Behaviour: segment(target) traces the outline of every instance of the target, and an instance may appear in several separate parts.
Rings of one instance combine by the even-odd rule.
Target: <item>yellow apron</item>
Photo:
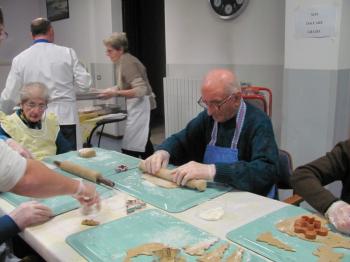
[[[0,116],[1,126],[8,135],[31,152],[33,154],[34,158],[40,160],[48,156],[55,155],[57,150],[56,143],[57,136],[59,131],[59,125],[56,117],[54,113],[49,113],[42,121],[42,129],[32,129],[27,126],[16,113],[10,114],[12,115],[7,115],[0,111]]]

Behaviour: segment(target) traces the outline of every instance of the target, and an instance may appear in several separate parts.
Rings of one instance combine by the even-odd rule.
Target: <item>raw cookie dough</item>
[[[243,260],[244,250],[243,248],[239,247],[238,246],[237,250],[235,250],[232,254],[228,256],[225,262],[241,262]]]
[[[199,242],[193,245],[184,247],[184,252],[192,256],[202,256],[205,252],[207,250],[219,240],[218,238],[212,238],[212,239],[201,241],[203,242]]]
[[[151,183],[161,187],[170,189],[179,187],[176,183],[162,179],[158,177],[152,175],[146,174],[142,174],[142,178]]]
[[[224,213],[224,209],[221,207],[217,207],[203,211],[199,213],[199,217],[205,220],[211,221],[215,221],[221,219],[223,217]]]
[[[81,224],[83,225],[92,226],[96,226],[100,224],[101,223],[92,219],[85,219],[83,220],[82,220]]]
[[[287,218],[279,222],[275,225],[278,230],[291,236],[295,236],[301,239],[309,241],[322,243],[330,247],[337,248],[345,248],[350,249],[350,243],[349,238],[342,235],[341,234],[330,231],[329,231],[327,236],[322,236],[318,235],[317,234],[316,239],[309,239],[304,236],[304,234],[294,232],[294,225],[296,220],[300,218],[300,216],[296,217],[293,217]],[[321,222],[321,227],[325,227],[326,223],[327,225],[327,220],[323,218],[313,214],[311,216],[314,217]],[[310,218],[310,213],[308,215]]]
[[[172,248],[165,245],[161,243],[148,243],[132,248],[127,251],[127,255],[124,260],[124,262],[131,262],[131,258],[141,255],[153,256],[154,255],[158,257],[160,262],[182,262],[186,261],[182,258],[177,256],[180,252],[180,250],[178,249]]]
[[[322,246],[317,249],[317,250],[313,252],[313,256],[314,255],[319,257],[319,262],[336,262],[341,261],[341,260],[344,255],[343,253],[337,253],[333,252],[331,247],[323,246]]]
[[[96,151],[92,148],[83,148],[79,150],[78,149],[79,156],[84,158],[88,158],[95,157],[96,155]]]
[[[268,244],[279,248],[288,251],[296,252],[295,251],[293,248],[286,244],[274,237],[273,236],[271,232],[266,232],[261,234],[257,237],[257,241],[264,242]]]
[[[198,258],[197,261],[200,262],[219,262],[223,256],[225,252],[229,247],[229,245],[228,243],[224,243],[213,251],[205,254]]]

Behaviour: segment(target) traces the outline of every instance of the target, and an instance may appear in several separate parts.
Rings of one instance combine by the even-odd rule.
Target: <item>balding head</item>
[[[51,42],[53,42],[53,30],[50,21],[44,18],[35,18],[31,23],[31,30],[32,36],[34,39],[38,37],[47,39],[48,40]]]
[[[228,120],[234,116],[237,112],[240,105],[241,97],[241,89],[238,83],[237,78],[233,72],[229,70],[225,69],[215,69],[208,72],[204,79],[201,90],[202,98],[201,97],[202,102],[206,105],[208,114],[213,117],[215,121],[224,122]]]
[[[205,77],[203,82],[202,89],[212,89],[218,91],[220,91],[217,89],[222,89],[222,91],[226,94],[238,93],[242,91],[237,80],[237,78],[233,72],[229,70],[225,69],[214,69],[209,72]]]

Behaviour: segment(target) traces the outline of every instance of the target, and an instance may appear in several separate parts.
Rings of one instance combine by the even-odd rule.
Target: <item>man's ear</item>
[[[242,98],[242,94],[241,92],[237,92],[234,96],[234,102],[235,106],[239,107],[240,106],[240,102]]]

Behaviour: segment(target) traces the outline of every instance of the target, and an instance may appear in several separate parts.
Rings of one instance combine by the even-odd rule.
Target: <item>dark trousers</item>
[[[152,143],[150,139],[151,133],[151,131],[149,131],[148,139],[146,144],[145,151],[146,152],[140,152],[123,149],[121,149],[122,151],[122,153],[138,158],[145,159],[150,156],[154,153],[154,148]]]
[[[60,130],[63,136],[64,136],[67,141],[71,143],[74,150],[78,149],[77,148],[76,141],[76,125],[60,125]]]

